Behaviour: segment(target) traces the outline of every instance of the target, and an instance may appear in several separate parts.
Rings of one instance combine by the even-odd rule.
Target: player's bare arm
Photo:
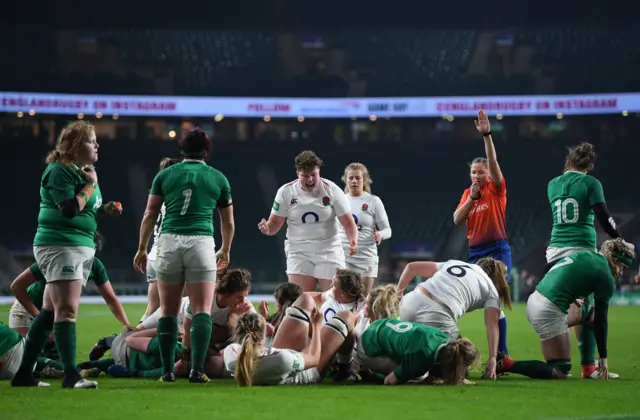
[[[284,224],[287,218],[273,214],[271,214],[268,220],[262,219],[258,226],[259,230],[264,234],[268,236],[272,236],[278,233]]]
[[[498,324],[500,316],[500,310],[493,308],[487,308],[484,313],[485,317],[485,325],[487,334],[487,338],[489,350],[489,357],[482,378],[494,380],[496,379],[496,372],[497,358],[499,339],[499,329]]]
[[[163,197],[158,195],[149,195],[146,209],[141,224],[138,250],[134,259],[134,267],[140,274],[145,270],[147,262],[147,247],[154,230],[156,220],[161,209],[163,201]]]
[[[351,213],[347,213],[338,217],[338,219],[344,228],[346,234],[349,241],[350,255],[354,255],[357,251],[358,232],[356,224]]]
[[[37,280],[29,268],[27,268],[14,280],[10,286],[10,290],[14,295],[19,303],[23,306],[28,313],[34,317],[38,316],[40,312],[32,301],[27,290],[30,285],[35,283]]]
[[[500,185],[503,180],[503,176],[500,167],[498,163],[497,156],[494,144],[492,140],[490,123],[487,115],[482,109],[478,113],[478,120],[475,121],[476,128],[483,136],[485,146],[485,150],[490,178],[496,185]]]
[[[224,270],[228,266],[230,258],[230,251],[235,232],[235,222],[232,202],[230,201],[223,207],[218,208],[220,216],[222,245],[219,251],[216,255],[218,262],[217,266],[219,270]]]
[[[433,262],[409,262],[405,267],[401,275],[397,286],[400,291],[403,292],[409,284],[416,276],[420,276],[426,279],[432,278],[438,270],[437,263]]]

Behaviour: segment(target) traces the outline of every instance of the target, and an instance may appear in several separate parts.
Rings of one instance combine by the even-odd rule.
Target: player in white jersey
[[[146,273],[148,285],[148,302],[147,307],[141,321],[142,322],[159,308],[160,305],[157,287],[157,277],[155,267],[155,263],[157,252],[157,246],[159,235],[160,237],[162,222],[166,213],[166,207],[163,203],[154,228],[154,235],[153,244],[148,256],[148,260],[146,268]],[[179,162],[183,160],[181,159],[163,158],[160,162],[159,167],[159,171]]]
[[[348,361],[351,357],[352,344],[346,340],[351,339],[356,317],[352,312],[341,312],[322,328],[322,314],[315,306],[315,302],[309,294],[302,294],[287,311],[271,348],[265,347],[266,337],[266,320],[256,313],[247,313],[240,318],[234,334],[235,342],[224,349],[223,356],[226,367],[240,386],[296,384],[313,384],[321,381],[323,373],[329,366],[341,349],[345,354],[338,354],[338,359],[344,358]]]
[[[247,312],[256,312],[254,307],[247,297],[251,288],[251,275],[248,270],[240,268],[234,268],[226,271],[224,275],[220,276],[216,284],[216,288],[210,315],[211,316],[212,328],[210,343],[215,344],[219,347],[223,347],[229,340],[234,329],[237,318]],[[189,349],[191,333],[190,335],[192,314],[189,306],[186,313],[184,326],[185,330],[185,336],[184,343]],[[268,328],[271,333],[273,333],[273,328]]]
[[[503,262],[486,257],[481,259],[475,264],[454,260],[450,260],[444,263],[428,262],[412,262],[405,267],[397,286],[403,291],[414,277],[419,276],[428,279],[418,285],[415,290],[403,297],[399,309],[399,319],[439,328],[453,339],[459,338],[458,320],[466,313],[478,309],[485,308],[485,322],[489,347],[489,356],[484,375],[492,379],[496,378],[496,360],[498,349],[500,308],[501,304],[511,310],[511,299],[509,287],[507,283],[507,269]]]
[[[295,162],[298,179],[279,188],[268,221],[263,218],[257,226],[264,235],[274,236],[287,221],[287,238],[285,242],[285,252],[287,260],[287,274],[290,282],[297,284],[306,292],[315,291],[319,283],[323,290],[328,290],[331,285],[331,279],[336,269],[345,267],[345,255],[340,239],[338,222],[342,224],[349,244],[349,255],[354,255],[357,251],[358,237],[357,230],[346,195],[335,183],[320,177],[320,168],[323,163],[312,151],[304,151],[296,157]]]
[[[371,186],[372,180],[366,166],[361,163],[350,163],[345,169],[342,180],[345,184],[345,190],[358,231],[358,249],[355,254],[346,257],[346,264],[347,268],[357,271],[364,277],[367,284],[367,293],[370,291],[378,274],[378,252],[377,247],[382,240],[389,239],[392,233],[387,214],[384,206],[380,198],[371,194]],[[344,231],[341,229],[341,238],[344,250],[349,249],[349,241]]]
[[[320,310],[323,316],[323,325],[327,323],[338,313],[342,311],[349,311],[356,314],[363,309],[366,296],[366,284],[362,276],[355,271],[347,269],[338,269],[334,275],[332,281],[332,287],[328,290],[324,292],[312,292],[308,293],[314,298],[316,304],[321,305]]]
[[[360,343],[362,335],[373,321],[384,318],[393,318],[397,310],[400,299],[400,293],[395,285],[388,285],[374,288],[367,296],[364,307],[357,321],[354,331],[354,342],[353,357],[350,368],[351,372],[347,372],[343,369],[334,379],[338,381],[343,379],[347,379],[346,373],[358,372],[365,370],[369,370],[376,373],[387,375],[395,369],[396,365],[391,359],[383,357],[371,357],[366,355]]]

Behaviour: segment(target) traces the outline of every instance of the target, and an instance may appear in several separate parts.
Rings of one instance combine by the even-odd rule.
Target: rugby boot
[[[189,377],[189,382],[194,383],[210,383],[211,381],[206,374],[194,369],[191,369]]]
[[[11,387],[50,387],[50,384],[45,382],[40,381],[32,376],[31,374],[23,375],[18,374],[14,376],[11,382]]]
[[[175,382],[176,380],[175,374],[173,372],[169,372],[162,375],[159,380],[161,382]]]

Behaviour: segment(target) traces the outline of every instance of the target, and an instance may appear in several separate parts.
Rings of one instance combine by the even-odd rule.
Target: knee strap
[[[304,309],[297,306],[291,306],[286,309],[285,314],[285,318],[289,318],[305,323],[310,323],[310,313]]]
[[[343,320],[337,316],[334,316],[329,322],[325,324],[328,327],[334,330],[340,334],[342,335],[342,337],[346,339],[347,336],[349,332],[349,328],[347,323]]]

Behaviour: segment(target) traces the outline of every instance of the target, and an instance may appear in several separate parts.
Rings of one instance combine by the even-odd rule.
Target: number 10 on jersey
[[[578,202],[572,198],[568,198],[563,200],[559,199],[554,202],[556,208],[557,224],[570,223],[576,223],[579,218],[579,209]],[[571,206],[571,212],[573,214],[569,218],[569,206]]]

